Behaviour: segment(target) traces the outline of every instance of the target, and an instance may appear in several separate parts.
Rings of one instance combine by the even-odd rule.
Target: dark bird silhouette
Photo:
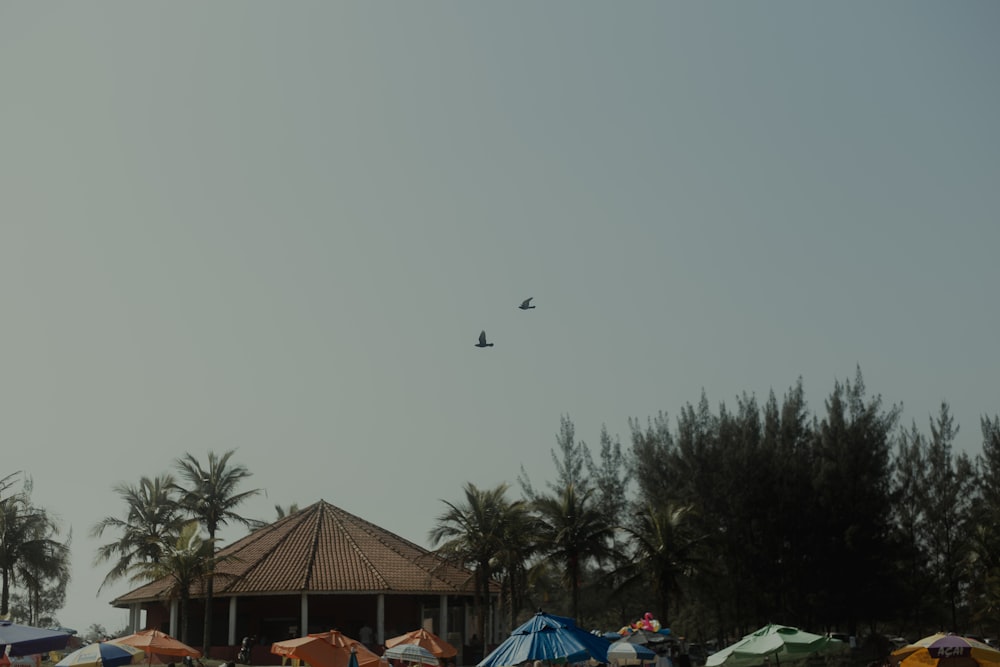
[[[495,345],[492,343],[486,343],[486,334],[484,329],[479,336],[478,343],[474,346],[482,348],[488,347],[492,347]]]
[[[530,305],[530,303],[533,299],[533,297],[529,297],[529,298],[525,300],[520,304],[519,308],[523,310],[534,309],[535,307],[534,305]]]

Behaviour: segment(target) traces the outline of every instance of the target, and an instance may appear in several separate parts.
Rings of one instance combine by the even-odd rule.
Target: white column
[[[439,610],[439,625],[437,634],[447,642],[448,628],[448,596],[445,594],[440,595]]]
[[[179,604],[178,599],[173,599],[170,604],[169,613],[169,635],[177,639],[178,635],[178,626]]]
[[[231,646],[236,645],[237,602],[237,597],[233,595],[230,599],[229,610],[229,620],[228,643]]]
[[[377,616],[376,623],[377,641],[381,646],[385,641],[385,598],[384,594],[379,594],[377,597]]]
[[[139,631],[143,628],[140,627],[141,617],[141,607],[139,603],[134,603],[131,608],[131,625],[133,634],[134,633]]]
[[[300,629],[299,636],[304,636],[308,634],[309,621],[308,616],[308,593],[304,591],[301,595],[300,612]]]
[[[486,645],[494,643],[495,630],[494,626],[495,622],[494,613],[494,600],[487,594],[487,599],[488,603],[487,608],[487,617],[488,621],[487,626],[487,634],[489,639],[484,638],[483,640],[484,648],[484,652],[486,649]]]

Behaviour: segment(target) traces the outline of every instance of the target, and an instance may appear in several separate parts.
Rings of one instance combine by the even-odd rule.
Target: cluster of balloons
[[[660,622],[654,618],[651,612],[646,612],[642,618],[632,624],[624,626],[620,629],[618,634],[624,636],[638,630],[646,630],[652,632],[658,632],[662,629]]]

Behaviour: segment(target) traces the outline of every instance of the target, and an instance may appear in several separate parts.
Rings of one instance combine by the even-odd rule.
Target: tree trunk
[[[182,592],[180,602],[180,639],[182,643],[188,643],[188,616],[189,598],[186,593]]]
[[[479,601],[477,613],[478,615],[478,636],[484,652],[487,640],[486,629],[486,613],[489,602],[489,582],[490,580],[488,564],[480,564],[479,571],[479,593],[477,597]]]
[[[204,626],[203,646],[202,651],[203,655],[207,660],[210,656],[211,636],[211,626],[213,602],[213,574],[209,573],[206,582],[204,618]]]
[[[6,616],[8,612],[9,596],[9,589],[10,585],[9,578],[9,572],[5,567],[2,571],[2,592],[0,592],[0,616]]]
[[[662,627],[669,627],[669,593],[665,586],[660,585],[659,594],[659,619]]]
[[[571,598],[572,614],[574,621],[579,622],[579,592],[580,584],[579,563],[575,554],[570,557],[568,564],[569,570],[569,574],[571,578]]]

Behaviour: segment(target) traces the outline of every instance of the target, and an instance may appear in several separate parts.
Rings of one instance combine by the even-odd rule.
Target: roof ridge
[[[436,566],[449,565],[465,570],[464,567],[456,566],[433,551],[395,534],[360,517],[324,501],[321,501],[334,510],[349,517],[359,523],[359,527],[375,539],[386,548],[403,558],[408,557],[385,537],[392,537],[394,541],[401,542],[419,552],[420,558],[427,557],[433,560]],[[459,587],[435,573],[436,567],[428,567],[418,560],[410,560],[412,564],[424,571],[427,577],[435,580],[457,591]],[[376,573],[383,584],[388,582],[357,544],[353,537],[348,532],[343,533],[349,538],[352,548],[363,560],[371,566],[372,571]]]
[[[292,514],[286,516],[251,532],[245,536],[218,552],[216,557],[229,555],[225,552],[231,551],[235,553],[258,542],[262,542],[273,534],[279,537],[270,548],[263,551],[264,556],[275,553],[286,545],[293,533],[295,527],[307,521],[311,513],[306,511],[314,506],[310,506]],[[231,577],[231,581],[227,582],[222,592],[228,590],[239,579],[247,576],[262,565],[265,560],[262,556],[254,560],[237,576]],[[292,529],[283,532],[276,529],[279,525],[283,526],[287,524],[292,524]],[[306,574],[307,581],[310,573]]]
[[[331,508],[330,513],[334,522],[341,533],[348,541],[353,551],[358,555],[368,568],[376,577],[382,586],[387,587],[389,583],[374,563],[360,547],[354,537],[346,527],[341,517],[337,516],[337,512],[332,510],[340,509],[322,500],[326,505],[326,507]],[[363,521],[360,517],[356,517],[343,510],[339,511],[343,513]],[[374,534],[370,531],[366,530],[370,534]],[[366,528],[362,525],[362,529]]]
[[[302,590],[309,590],[312,580],[316,559],[319,552],[319,545],[324,512],[327,504],[322,500],[317,503],[318,508],[309,514],[313,520],[313,525],[312,538],[310,548],[310,555],[306,562],[306,570],[304,578],[302,582]]]

